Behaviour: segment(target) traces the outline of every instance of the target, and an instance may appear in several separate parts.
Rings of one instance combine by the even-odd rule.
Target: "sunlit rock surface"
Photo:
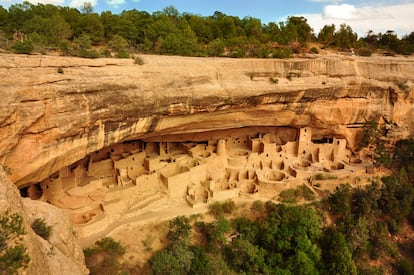
[[[156,141],[169,140],[183,141],[190,140],[208,140],[205,135],[214,135],[214,131],[247,127],[271,126],[312,127],[313,138],[333,137],[346,139],[349,150],[353,149],[360,134],[360,125],[369,120],[376,120],[387,125],[387,137],[392,140],[413,136],[414,128],[414,82],[414,62],[412,58],[396,57],[378,57],[368,58],[334,55],[313,58],[278,60],[258,59],[198,58],[156,56],[142,56],[145,65],[136,65],[132,59],[100,59],[92,60],[67,57],[10,55],[0,55],[0,90],[2,94],[0,105],[0,162],[11,172],[10,179],[19,187],[43,181],[50,175],[100,149],[123,141],[140,139]],[[57,72],[60,67],[64,73]]]

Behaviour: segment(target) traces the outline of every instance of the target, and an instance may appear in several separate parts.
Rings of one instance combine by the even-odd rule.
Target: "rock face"
[[[11,183],[5,171],[0,167],[0,214],[4,214],[7,209],[11,213],[16,213],[23,217],[23,224],[26,232],[22,241],[30,258],[28,268],[19,270],[21,274],[87,274],[89,273],[84,263],[84,257],[81,249],[73,233],[73,228],[68,219],[59,209],[44,202],[30,200],[21,198],[16,186]],[[53,226],[49,240],[44,240],[33,231],[30,225],[37,218],[43,218],[47,224]]]
[[[410,58],[382,57],[369,58],[342,56],[321,56],[317,58],[279,60],[169,57],[155,56],[143,56],[144,65],[136,65],[133,60],[101,59],[92,60],[64,57],[8,55],[2,55],[0,61],[0,90],[2,94],[0,105],[0,162],[10,173],[10,179],[19,187],[39,182],[63,168],[104,147],[128,140],[141,139],[157,141],[170,140],[184,140],[214,131],[247,127],[286,126],[296,127],[305,126],[312,127],[314,136],[345,138],[352,151],[361,131],[361,125],[370,119],[387,124],[387,138],[393,140],[414,136],[414,60]]]

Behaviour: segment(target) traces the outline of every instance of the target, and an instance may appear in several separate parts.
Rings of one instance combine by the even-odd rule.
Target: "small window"
[[[133,156],[132,160],[134,161],[135,159]]]
[[[113,147],[110,151],[113,153],[114,151]]]
[[[337,145],[341,144],[340,143],[340,141],[337,141]]]
[[[306,127],[304,130],[305,134],[307,131]]]
[[[306,151],[304,149],[303,154],[306,154]]]

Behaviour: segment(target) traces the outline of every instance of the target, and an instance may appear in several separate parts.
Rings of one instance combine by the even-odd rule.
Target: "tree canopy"
[[[364,53],[378,49],[389,52],[408,54],[414,53],[414,32],[399,39],[392,30],[382,34],[367,33],[366,37],[358,38],[349,25],[341,24],[337,30],[336,25],[327,25],[316,35],[304,16],[291,16],[284,22],[263,24],[260,19],[248,16],[241,18],[217,11],[209,17],[179,12],[173,5],[151,14],[145,11],[125,10],[118,14],[107,11],[96,14],[90,6],[84,6],[80,11],[74,8],[56,6],[49,4],[40,4],[34,5],[28,2],[18,4],[13,4],[7,9],[0,6],[0,29],[1,47],[24,53],[33,51],[44,52],[51,47],[60,48],[61,53],[89,57],[112,54],[119,57],[128,57],[126,50],[148,53],[195,56],[270,57],[278,58],[289,57],[291,53],[299,53],[308,51],[307,46],[310,42],[319,42],[325,47],[334,47],[344,51],[353,48],[362,48]],[[81,51],[78,42],[80,37],[89,37],[92,47],[106,48],[101,52]],[[127,43],[128,48],[114,49],[109,42],[123,38]],[[13,48],[14,43],[22,43],[28,39],[34,48],[22,51],[19,44]]]

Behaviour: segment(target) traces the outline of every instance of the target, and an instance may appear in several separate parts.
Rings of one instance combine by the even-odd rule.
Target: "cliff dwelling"
[[[273,200],[283,190],[305,184],[312,186],[316,175],[328,179],[345,179],[351,182],[366,174],[370,165],[355,158],[347,147],[346,139],[332,136],[313,139],[311,127],[252,127],[204,133],[207,140],[201,140],[202,135],[168,136],[158,139],[128,141],[104,148],[91,154],[54,174],[39,183],[32,184],[21,189],[22,195],[38,200],[46,201],[69,212],[73,223],[76,224],[82,237],[87,237],[124,223],[147,213],[170,207],[177,203],[184,203],[190,208],[202,207],[212,202],[232,199]]]

